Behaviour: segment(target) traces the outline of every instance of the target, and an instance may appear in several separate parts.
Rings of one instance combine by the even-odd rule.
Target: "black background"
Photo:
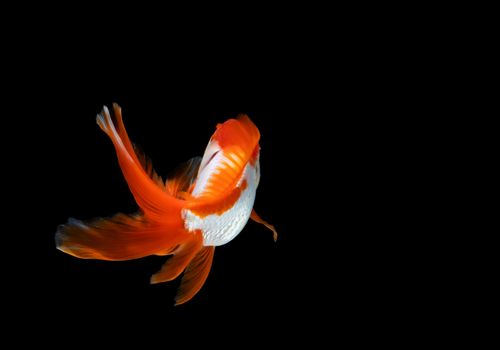
[[[14,278],[18,283],[25,322],[42,322],[48,314],[61,321],[60,328],[90,318],[96,328],[120,325],[133,328],[150,322],[158,327],[197,322],[215,322],[219,317],[228,329],[247,319],[257,318],[261,332],[269,332],[283,322],[298,325],[308,321],[302,314],[321,310],[332,298],[327,291],[341,268],[337,267],[328,275],[323,275],[324,263],[335,256],[317,256],[334,234],[332,202],[319,203],[322,192],[335,177],[335,168],[326,169],[331,160],[329,140],[321,139],[323,132],[314,133],[317,128],[326,128],[321,119],[311,114],[310,99],[305,99],[303,86],[293,82],[293,77],[266,78],[265,74],[253,76],[253,72],[220,75],[216,71],[206,76],[201,73],[171,73],[169,69],[129,73],[123,66],[114,71],[88,75],[72,68],[66,77],[62,72],[41,74],[29,88],[29,118],[12,120],[28,146],[15,158],[23,164],[22,178],[23,196],[18,198],[16,247],[24,247],[15,253],[17,269]],[[165,257],[153,257],[123,262],[109,262],[77,259],[55,249],[54,236],[57,226],[72,217],[84,220],[92,217],[135,212],[137,208],[120,171],[111,142],[95,123],[95,115],[112,102],[121,104],[129,135],[152,159],[156,171],[164,176],[182,162],[194,156],[202,155],[216,124],[246,112],[261,130],[261,177],[255,207],[262,217],[275,225],[279,233],[278,243],[273,242],[272,233],[263,226],[250,222],[234,241],[216,249],[215,259],[207,282],[195,298],[185,305],[173,307],[173,299],[180,280],[151,286],[148,279],[163,265]]]
[[[290,58],[289,52],[244,50],[221,52],[215,58],[201,50],[175,56],[111,45],[105,50],[85,51],[75,47],[32,63],[12,86],[15,97],[7,105],[13,109],[2,132],[13,139],[5,149],[17,149],[8,156],[17,185],[10,207],[14,216],[8,262],[11,266],[13,301],[17,308],[15,325],[36,326],[53,317],[53,328],[78,337],[84,329],[88,336],[118,332],[133,337],[140,327],[159,337],[192,327],[223,333],[241,332],[248,341],[270,334],[276,340],[292,335],[314,340],[318,336],[354,334],[360,329],[372,329],[389,314],[397,320],[399,309],[390,307],[404,286],[393,286],[387,276],[387,268],[391,263],[384,252],[391,249],[390,225],[383,222],[385,205],[383,175],[386,120],[383,94],[378,94],[370,72],[358,54],[345,51],[337,57],[324,56],[321,50],[308,59]],[[125,262],[110,262],[76,259],[55,249],[54,236],[57,227],[71,217],[83,220],[120,212],[133,213],[137,208],[119,169],[111,142],[95,123],[95,115],[112,102],[120,103],[129,135],[152,158],[155,169],[163,177],[183,161],[202,154],[216,124],[246,112],[261,131],[261,180],[255,204],[256,211],[278,229],[278,243],[273,243],[271,231],[251,221],[231,243],[217,248],[212,269],[203,289],[188,303],[174,308],[173,299],[180,280],[150,286],[149,279],[162,265],[166,257],[151,257]]]

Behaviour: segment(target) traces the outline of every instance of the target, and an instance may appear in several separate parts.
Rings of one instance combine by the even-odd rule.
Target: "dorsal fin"
[[[165,185],[167,192],[173,196],[180,198],[185,199],[187,194],[191,193],[192,185],[196,179],[196,178],[201,161],[201,157],[194,157],[177,167],[177,169],[170,174],[167,179]]]

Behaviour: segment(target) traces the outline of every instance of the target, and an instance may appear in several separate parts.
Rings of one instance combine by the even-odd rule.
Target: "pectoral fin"
[[[275,242],[277,241],[278,235],[276,230],[275,227],[264,220],[256,213],[254,209],[253,209],[251,213],[251,214],[250,218],[256,222],[264,225],[273,232],[273,237]]]

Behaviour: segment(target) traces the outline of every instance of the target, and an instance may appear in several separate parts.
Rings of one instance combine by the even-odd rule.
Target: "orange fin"
[[[206,246],[200,250],[196,256],[192,260],[185,272],[183,277],[175,299],[175,305],[179,305],[185,303],[194,297],[195,294],[201,289],[207,278],[210,271],[213,259],[215,247],[213,246]]]
[[[138,160],[147,174],[157,185],[161,190],[165,190],[164,184],[162,178],[155,171],[153,167],[151,159],[145,154],[137,144],[133,144],[133,149],[137,156]]]
[[[165,185],[168,193],[177,198],[182,198],[187,193],[189,193],[191,186],[196,179],[201,160],[201,157],[194,157],[179,166],[167,179]]]
[[[202,247],[203,238],[200,231],[192,233],[192,238],[182,244],[173,252],[174,256],[169,258],[169,259],[162,267],[160,271],[154,274],[151,278],[151,282],[152,284],[170,281],[178,277],[186,268],[195,255],[199,252]]]
[[[254,209],[253,208],[251,214],[250,218],[256,222],[264,225],[273,232],[273,237],[275,242],[277,241],[278,235],[276,230],[275,227],[264,220],[256,213]]]
[[[168,194],[164,189],[163,185],[159,186],[157,179],[150,178],[151,171],[147,172],[139,160],[129,139],[122,121],[120,107],[114,103],[115,116],[117,125],[115,125],[109,113],[108,109],[104,107],[103,112],[97,116],[97,123],[101,128],[110,138],[114,145],[122,172],[135,199],[140,208],[144,211],[144,215],[150,220],[158,222],[166,222],[170,224],[175,224],[180,227],[183,225],[180,213],[183,205],[182,201]],[[141,155],[144,164],[150,164],[145,162],[145,158]]]
[[[98,218],[85,222],[73,219],[69,219],[68,223],[59,226],[55,239],[57,248],[66,253],[79,258],[88,259],[115,260],[126,260],[140,258],[173,248],[177,245],[185,242],[191,236],[183,229],[178,229],[167,226],[149,222],[144,216],[139,214],[133,215],[118,214],[110,218]]]

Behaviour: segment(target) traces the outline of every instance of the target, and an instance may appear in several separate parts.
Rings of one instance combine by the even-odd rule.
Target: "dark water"
[[[309,337],[302,333],[306,327],[321,335],[352,333],[384,316],[388,287],[386,268],[390,263],[380,251],[381,233],[380,217],[372,213],[383,203],[374,201],[380,190],[375,179],[380,168],[374,136],[369,136],[375,123],[364,116],[366,106],[357,102],[352,93],[353,86],[344,80],[325,89],[317,88],[307,76],[288,74],[286,69],[277,70],[274,75],[260,75],[250,70],[241,75],[218,77],[216,73],[135,70],[133,74],[121,67],[108,75],[87,75],[84,69],[58,74],[52,86],[43,82],[51,78],[50,72],[39,73],[35,83],[26,88],[31,98],[24,100],[29,118],[13,118],[14,127],[2,131],[20,133],[16,140],[29,146],[14,157],[13,165],[23,163],[22,172],[12,174],[22,181],[10,208],[17,218],[11,232],[7,266],[13,266],[10,287],[16,307],[16,324],[42,325],[51,316],[54,327],[77,337],[84,328],[86,334],[107,333],[107,329],[121,328],[132,337],[134,328],[144,326],[151,330],[153,339],[193,325],[223,333],[244,331],[248,339],[269,334],[276,340],[293,335]],[[71,217],[83,220],[119,212],[133,213],[137,208],[121,174],[111,142],[95,123],[95,116],[106,103],[109,107],[112,102],[120,103],[130,137],[150,156],[157,172],[164,176],[182,162],[194,156],[201,156],[216,124],[246,112],[261,131],[261,181],[254,206],[262,217],[275,225],[279,234],[278,243],[273,242],[272,233],[260,225],[250,222],[235,240],[216,249],[211,272],[201,291],[187,304],[174,308],[173,301],[180,280],[150,286],[149,279],[163,264],[165,257],[150,257],[126,262],[111,262],[77,259],[55,249],[54,236],[57,227]]]

